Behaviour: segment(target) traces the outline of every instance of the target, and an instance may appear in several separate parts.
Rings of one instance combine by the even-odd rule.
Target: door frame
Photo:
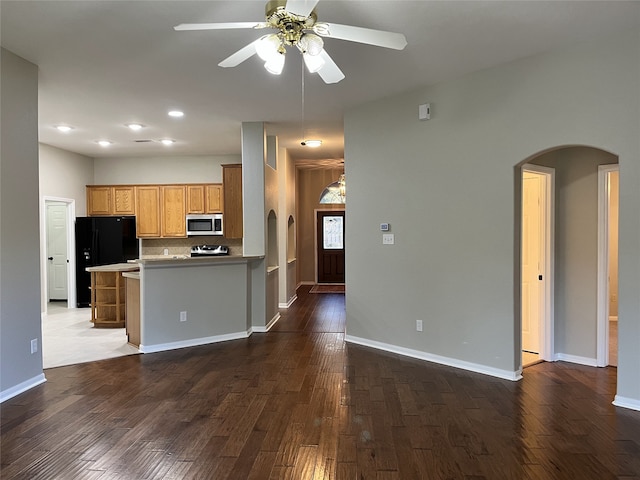
[[[40,244],[41,292],[41,312],[46,314],[48,300],[47,269],[47,203],[62,203],[66,204],[67,222],[67,257],[69,261],[67,265],[67,304],[68,308],[76,308],[76,295],[75,286],[76,282],[75,269],[75,232],[74,228],[75,220],[75,199],[50,196],[42,196],[41,201],[40,228]]]
[[[599,368],[609,365],[609,283],[608,279],[609,265],[609,177],[612,171],[619,171],[619,164],[598,165],[598,222],[597,261],[597,295],[596,302],[597,320],[596,331],[597,341],[596,364]]]
[[[317,239],[318,219],[318,212],[342,212],[346,218],[346,208],[337,209],[315,208],[314,211],[314,280],[317,285],[318,283],[318,243]],[[346,254],[346,244],[345,246],[345,256]],[[346,277],[345,279],[345,285],[346,283]]]
[[[539,174],[544,176],[542,215],[541,226],[543,230],[542,241],[542,248],[544,284],[540,291],[542,296],[540,308],[541,320],[539,327],[540,335],[540,359],[547,361],[555,361],[554,324],[554,297],[555,227],[555,169],[531,164],[523,164],[520,173],[521,183],[519,208],[522,209],[522,174],[526,171]],[[520,340],[522,336],[522,309],[520,308],[519,317],[520,321],[519,326]],[[522,269],[522,238],[520,238],[520,272]],[[518,356],[522,359],[521,340],[519,341],[520,349]],[[520,229],[522,229],[522,217],[520,213]],[[522,291],[520,287],[520,296],[522,296]],[[520,298],[520,305],[522,305],[522,298]]]

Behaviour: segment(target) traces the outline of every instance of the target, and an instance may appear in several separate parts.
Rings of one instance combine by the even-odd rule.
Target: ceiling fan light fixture
[[[262,36],[256,44],[256,52],[263,61],[268,62],[272,60],[279,55],[279,51],[281,46],[281,40],[277,34],[271,34]]]
[[[304,33],[301,37],[298,43],[298,47],[303,54],[307,54],[313,56],[319,55],[323,49],[324,43],[321,37],[315,34],[311,33]]]
[[[284,53],[278,53],[277,55],[270,59],[265,62],[264,66],[267,71],[272,74],[276,75],[280,75],[283,70],[285,62],[285,57]]]
[[[313,56],[307,53],[303,53],[303,57],[305,64],[307,68],[310,73],[315,73],[319,71],[325,64],[325,60],[319,55]]]

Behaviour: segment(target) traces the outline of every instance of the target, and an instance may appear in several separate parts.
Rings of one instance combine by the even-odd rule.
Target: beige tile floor
[[[125,329],[109,329],[93,328],[91,321],[91,313],[90,308],[68,309],[66,302],[49,302],[47,311],[42,320],[42,336],[43,368],[49,368],[93,361],[139,353],[138,349],[128,344]]]

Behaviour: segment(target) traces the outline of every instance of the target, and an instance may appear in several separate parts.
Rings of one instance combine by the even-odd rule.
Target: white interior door
[[[46,207],[47,237],[47,272],[48,300],[68,300],[67,283],[68,268],[67,247],[67,206],[63,204],[50,204],[48,203]]]
[[[521,319],[522,323],[522,350],[534,353],[540,353],[540,328],[542,308],[541,280],[543,260],[542,197],[544,185],[544,176],[533,172],[524,171],[522,185],[522,307]]]

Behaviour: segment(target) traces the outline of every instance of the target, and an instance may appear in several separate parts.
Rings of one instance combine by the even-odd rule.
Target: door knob
[[[47,259],[52,261],[54,258],[52,257],[47,257],[49,258]]]

